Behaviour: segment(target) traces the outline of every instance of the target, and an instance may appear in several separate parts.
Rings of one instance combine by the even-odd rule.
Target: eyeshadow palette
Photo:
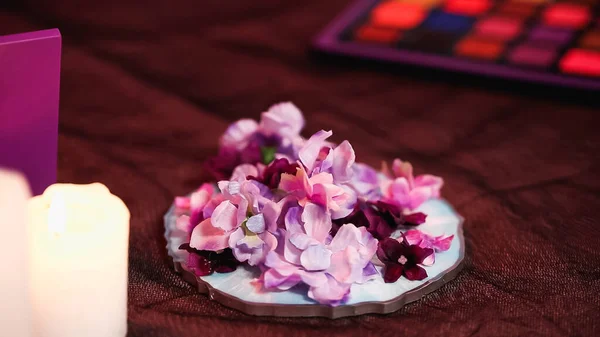
[[[600,4],[593,0],[550,1],[545,0],[358,0],[324,30],[315,40],[315,48],[324,52],[399,63],[411,64],[503,78],[594,90],[600,90]]]

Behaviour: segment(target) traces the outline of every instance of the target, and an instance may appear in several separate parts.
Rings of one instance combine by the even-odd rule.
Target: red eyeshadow
[[[600,76],[600,53],[582,49],[570,49],[560,61],[559,66],[560,70],[566,73],[593,76]]]
[[[357,30],[354,36],[355,40],[367,42],[373,42],[385,44],[393,43],[399,39],[402,33],[400,31],[393,29],[380,27],[376,27],[368,24],[363,26]]]
[[[589,22],[591,15],[588,6],[568,3],[558,3],[549,6],[543,13],[543,22],[548,25],[551,26],[561,27],[577,29],[583,27]]]
[[[413,28],[419,24],[424,20],[426,13],[423,7],[417,4],[392,1],[388,1],[381,4],[372,11],[371,20],[374,25],[400,29],[409,29]]]
[[[448,0],[444,7],[444,11],[455,14],[458,14],[470,16],[475,16],[481,14],[485,12],[490,8],[492,4],[490,0]]]
[[[475,29],[478,35],[505,41],[511,40],[519,34],[521,30],[522,24],[521,20],[506,17],[496,16],[492,16],[479,21],[476,26]]]
[[[459,42],[455,49],[455,53],[459,55],[476,58],[482,59],[493,60],[497,59],[504,48],[504,43],[497,41],[492,41],[482,38],[476,36],[472,36],[466,38]]]
[[[499,8],[497,12],[499,14],[516,17],[526,18],[532,15],[537,8],[537,4],[533,3],[514,1],[504,2]]]

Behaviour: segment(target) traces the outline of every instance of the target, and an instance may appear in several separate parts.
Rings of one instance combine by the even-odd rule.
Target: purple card
[[[0,36],[0,165],[21,171],[27,176],[34,195],[41,194],[47,186],[56,182],[57,158],[58,121],[61,48],[61,36],[58,28],[28,33],[5,36]]]

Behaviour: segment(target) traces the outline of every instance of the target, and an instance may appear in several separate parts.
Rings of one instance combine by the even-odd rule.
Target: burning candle
[[[30,194],[29,187],[22,175],[8,171],[0,170],[0,226],[2,241],[0,245],[0,255],[4,257],[4,266],[5,270],[0,278],[0,335],[4,336],[25,337],[31,336],[31,311],[29,299],[28,276],[28,255],[26,213],[27,200]]]
[[[127,295],[129,212],[123,201],[114,195],[102,184],[95,183],[88,185],[56,184],[51,186],[41,195],[30,199],[28,207],[31,248],[30,262],[34,336],[49,337],[69,337],[73,336],[100,337],[121,337],[127,334]]]

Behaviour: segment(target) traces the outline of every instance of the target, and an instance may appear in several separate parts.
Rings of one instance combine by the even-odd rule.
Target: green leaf
[[[267,165],[269,164],[275,159],[276,149],[275,147],[261,147],[260,150],[261,150],[262,160],[263,164]]]

